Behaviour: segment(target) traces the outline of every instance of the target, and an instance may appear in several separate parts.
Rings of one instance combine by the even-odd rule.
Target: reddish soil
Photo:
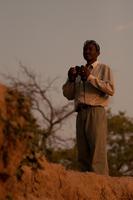
[[[66,170],[63,166],[56,164],[50,163],[46,161],[45,157],[39,154],[30,155],[27,149],[27,138],[15,138],[10,134],[6,135],[4,131],[4,123],[1,119],[0,124],[0,200],[133,200],[133,177],[120,177],[122,178],[98,175],[94,173],[86,173],[75,171]],[[4,96],[6,92],[6,88],[4,86],[0,86],[0,100],[1,112],[3,116],[7,114],[4,100]],[[30,159],[30,162],[26,161]],[[29,163],[32,162],[32,165]]]

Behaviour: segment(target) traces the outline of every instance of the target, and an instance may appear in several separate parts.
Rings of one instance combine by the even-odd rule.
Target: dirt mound
[[[9,199],[22,200],[28,199],[29,200],[133,200],[133,179],[129,177],[125,178],[113,178],[105,176],[97,175],[93,173],[85,173],[70,171],[65,170],[61,165],[51,164],[46,161],[43,156],[36,155],[36,159],[39,165],[38,169],[25,165],[23,165],[21,169],[22,171],[21,175],[18,179],[15,175],[10,177],[4,182],[1,181],[0,188],[0,194],[1,200]]]
[[[133,200],[133,178],[130,177],[114,178],[107,176],[96,175],[95,173],[84,173],[76,171],[65,170],[63,166],[47,162],[44,156],[38,153],[31,152],[28,148],[27,143],[29,139],[29,134],[18,135],[18,131],[17,127],[25,126],[26,121],[25,120],[20,113],[20,109],[18,113],[17,107],[15,101],[11,101],[12,92],[11,91],[7,93],[7,89],[3,86],[1,86],[0,89],[1,120],[0,121],[0,200]],[[15,98],[18,100],[17,92]]]

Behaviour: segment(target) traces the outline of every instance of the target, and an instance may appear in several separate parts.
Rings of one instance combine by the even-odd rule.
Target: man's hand
[[[90,73],[89,69],[85,66],[81,66],[80,72],[81,78],[82,81],[86,81],[88,77],[90,74]]]
[[[68,77],[70,82],[74,82],[75,81],[78,74],[76,68],[75,67],[71,67],[68,71]]]

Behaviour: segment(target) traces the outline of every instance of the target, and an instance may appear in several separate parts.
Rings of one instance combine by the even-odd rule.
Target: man
[[[100,54],[100,47],[96,41],[92,40],[88,40],[84,43],[83,50],[83,56],[86,61],[87,62],[85,66],[77,67],[71,67],[68,72],[68,79],[63,86],[63,93],[65,97],[69,100],[74,100],[75,104],[75,109],[78,113],[77,112],[76,129],[77,144],[78,152],[78,160],[80,164],[81,171],[91,171],[95,172],[99,174],[108,174],[107,152],[106,147],[107,125],[107,120],[105,111],[105,107],[108,105],[109,97],[114,94],[114,85],[111,70],[107,65],[99,63],[97,59]]]

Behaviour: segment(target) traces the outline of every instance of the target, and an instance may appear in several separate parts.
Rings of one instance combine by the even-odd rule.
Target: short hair
[[[84,48],[88,45],[91,44],[95,45],[96,50],[99,54],[100,52],[100,47],[98,43],[94,40],[86,40],[84,43],[83,49]]]

